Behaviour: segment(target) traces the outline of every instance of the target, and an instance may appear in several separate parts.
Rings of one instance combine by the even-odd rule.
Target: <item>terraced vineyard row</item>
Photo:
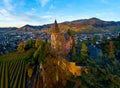
[[[9,61],[0,62],[0,88],[25,88],[25,80],[26,76],[25,78],[26,74],[25,76],[26,72],[25,61],[23,60],[17,60],[19,61],[15,61],[11,62],[13,61],[9,62]]]
[[[14,52],[8,54],[2,55],[0,57],[0,62],[3,61],[11,61],[9,62],[13,61],[12,62],[17,60],[21,60],[22,59],[23,60],[24,58],[24,60],[30,57],[32,57],[30,56],[34,53],[34,49],[31,49],[27,51],[22,53]]]

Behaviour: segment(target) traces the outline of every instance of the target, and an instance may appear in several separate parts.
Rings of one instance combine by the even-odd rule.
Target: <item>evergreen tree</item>
[[[34,43],[35,42],[31,39],[27,41],[27,43],[29,47],[33,47]]]
[[[74,46],[72,49],[72,58],[73,60],[77,60],[76,52],[76,48]]]

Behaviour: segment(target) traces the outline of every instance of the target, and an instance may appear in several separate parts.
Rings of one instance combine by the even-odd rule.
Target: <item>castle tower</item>
[[[51,48],[55,50],[56,48],[57,50],[57,46],[60,45],[58,43],[58,39],[60,34],[58,25],[56,19],[53,26],[53,29],[51,29]]]
[[[60,54],[64,54],[69,52],[69,51],[72,47],[72,38],[66,33],[60,32],[56,19],[55,21],[50,33],[51,33],[51,49]]]
[[[53,32],[57,32],[55,33],[59,32],[59,28],[56,20],[55,19],[54,25]]]

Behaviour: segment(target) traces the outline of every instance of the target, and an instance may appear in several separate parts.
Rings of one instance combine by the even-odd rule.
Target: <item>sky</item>
[[[81,19],[86,19],[94,17],[96,17],[103,20],[110,21],[120,21],[120,0],[0,0],[0,27],[19,27],[23,26],[27,24],[32,25],[41,25],[46,24],[53,23],[55,19],[59,22],[69,21]]]

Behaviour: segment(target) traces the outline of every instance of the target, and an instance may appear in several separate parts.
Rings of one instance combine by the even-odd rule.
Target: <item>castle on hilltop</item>
[[[54,49],[55,53],[61,52],[60,53],[60,55],[68,55],[68,54],[72,48],[73,42],[73,41],[70,35],[66,32],[62,32],[59,28],[56,19],[55,22],[52,28],[51,29],[50,33],[51,35],[51,47],[53,51]],[[70,68],[69,66],[69,71],[74,75],[81,76],[83,71],[85,71],[87,74],[87,69],[81,66],[77,66],[75,62],[70,62],[66,60],[69,64]],[[65,64],[64,61],[63,64]]]
[[[70,49],[72,48],[72,44],[73,42],[71,37],[68,33],[64,32],[61,32],[59,28],[56,20],[55,21],[53,27],[50,32],[51,36],[51,46],[52,50],[55,50],[57,52],[61,52],[65,54],[69,53]]]

